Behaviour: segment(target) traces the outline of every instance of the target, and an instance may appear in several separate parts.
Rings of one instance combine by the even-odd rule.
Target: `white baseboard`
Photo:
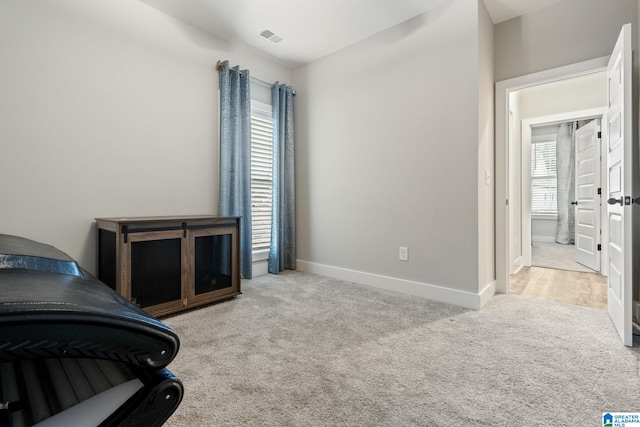
[[[479,294],[480,300],[480,304],[478,308],[479,309],[483,307],[496,293],[496,289],[497,281],[495,280],[485,286]]]
[[[420,297],[477,310],[482,308],[496,292],[496,281],[489,283],[478,294],[412,281],[342,268],[299,260],[297,260],[297,270],[360,284]]]
[[[512,273],[510,274],[517,274],[523,267],[522,256],[519,256],[514,262],[512,268]]]

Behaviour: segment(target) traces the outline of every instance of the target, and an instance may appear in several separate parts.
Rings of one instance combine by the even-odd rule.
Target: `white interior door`
[[[600,129],[599,120],[593,120],[575,132],[575,148],[576,154],[575,159],[576,180],[575,217],[575,258],[577,262],[595,271],[600,271],[601,253],[597,248],[600,241],[600,201],[601,197],[598,191],[600,184],[600,151],[598,133]]]
[[[607,91],[608,106],[607,169],[609,175],[607,197],[608,206],[607,213],[609,236],[608,262],[609,266],[608,287],[608,312],[624,344],[628,346],[632,345],[632,208],[631,204],[632,188],[632,139],[631,100],[632,96],[631,79],[632,62],[631,39],[631,24],[626,24],[622,29],[608,64],[607,71],[608,86]]]

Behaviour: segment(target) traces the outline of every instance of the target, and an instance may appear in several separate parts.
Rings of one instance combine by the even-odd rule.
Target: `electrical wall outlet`
[[[408,248],[406,247],[400,247],[399,250],[399,260],[404,261],[408,261]]]

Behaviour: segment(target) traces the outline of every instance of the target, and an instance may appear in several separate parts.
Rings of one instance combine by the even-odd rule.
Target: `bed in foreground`
[[[20,237],[0,234],[0,426],[160,426],[172,414],[181,402],[183,393],[182,383],[166,367],[178,353],[179,339],[176,333],[166,325],[122,297],[106,285],[85,271],[70,257],[54,247]]]

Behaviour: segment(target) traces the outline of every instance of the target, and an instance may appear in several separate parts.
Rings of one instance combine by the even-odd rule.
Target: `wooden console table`
[[[120,294],[152,315],[161,316],[232,297],[241,293],[240,284],[239,217],[193,216],[165,216],[159,217],[97,218],[97,277]]]

